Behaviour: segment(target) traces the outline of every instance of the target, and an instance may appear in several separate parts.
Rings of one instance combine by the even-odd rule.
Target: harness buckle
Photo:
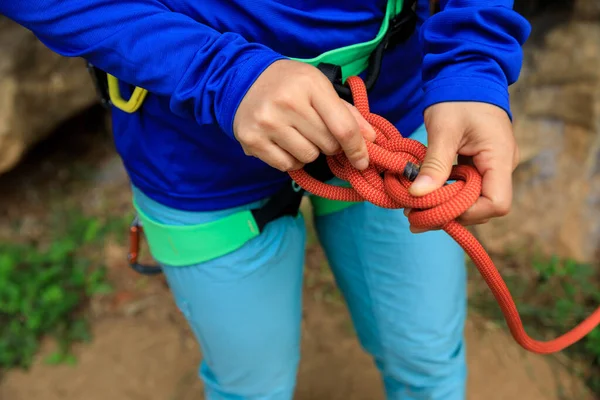
[[[158,266],[149,266],[138,263],[138,259],[140,254],[140,237],[143,233],[143,229],[140,223],[138,216],[136,214],[129,228],[129,246],[128,259],[130,267],[138,273],[146,275],[154,275],[162,273],[162,269]]]

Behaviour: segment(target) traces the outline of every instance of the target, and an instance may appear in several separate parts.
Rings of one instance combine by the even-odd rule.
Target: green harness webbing
[[[237,212],[223,218],[207,223],[195,225],[175,226],[162,224],[154,221],[142,212],[135,201],[133,203],[143,227],[144,233],[148,242],[150,251],[154,259],[163,264],[175,266],[182,266],[200,263],[219,257],[235,250],[251,239],[259,235],[260,231],[250,211]]]
[[[348,76],[358,75],[364,71],[368,66],[369,57],[373,51],[382,40],[388,30],[391,19],[402,11],[404,0],[388,0],[385,17],[378,33],[375,38],[369,41],[351,45],[331,50],[311,59],[303,59],[291,58],[294,60],[309,64],[315,67],[322,63],[337,65],[341,67],[342,71],[342,80],[344,83]]]
[[[243,246],[246,242],[261,234],[250,211],[237,212],[226,217],[206,224],[186,226],[173,226],[157,223],[142,212],[134,201],[134,206],[142,224],[152,257],[160,263],[172,266],[184,266],[203,262],[222,256]],[[331,50],[311,59],[293,59],[315,66],[324,63],[341,66],[343,82],[348,76],[358,75],[367,69],[370,55],[384,38],[390,26],[390,20],[402,11],[404,0],[389,0],[387,4],[386,15],[377,36],[369,41]],[[145,89],[136,88],[134,92],[142,98],[132,98],[126,101],[121,98],[117,90],[110,90],[116,88],[116,78],[109,76],[111,83],[109,89],[112,105],[127,112],[133,112],[138,109],[146,95]],[[357,203],[336,201],[309,195],[315,214],[319,216],[339,211]],[[345,181],[340,185],[348,185]]]

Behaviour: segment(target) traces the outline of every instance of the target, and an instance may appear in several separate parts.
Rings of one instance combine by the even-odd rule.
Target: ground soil
[[[126,261],[126,243],[110,238],[100,250],[115,289],[115,293],[95,298],[89,308],[94,341],[74,347],[78,362],[73,366],[49,366],[41,361],[53,348],[52,342],[47,341],[30,371],[9,371],[0,382],[0,400],[136,400],[140,399],[173,400],[203,399],[202,384],[196,373],[201,354],[185,322],[175,306],[162,277],[143,277],[129,270]],[[0,217],[0,235],[18,220],[22,234],[44,234],[44,229],[35,223],[48,213],[46,197],[69,186],[64,195],[93,211],[109,203],[111,212],[128,212],[129,198],[127,182],[121,166],[105,136],[94,133],[91,147],[87,140],[62,134],[46,144],[49,148],[38,150],[17,170],[0,178]],[[325,266],[323,253],[314,239],[307,247],[302,353],[296,398],[302,400],[376,400],[384,398],[377,371],[356,340],[345,307]],[[513,399],[525,400],[592,399],[578,379],[566,372],[560,358],[533,355],[520,350],[503,328],[472,313],[466,327],[469,366],[468,399],[496,400]],[[102,125],[96,111],[71,124],[66,131],[96,131],[96,126],[89,126],[90,120]],[[91,166],[91,174],[84,173]]]

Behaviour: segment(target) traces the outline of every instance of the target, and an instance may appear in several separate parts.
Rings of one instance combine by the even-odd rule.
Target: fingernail
[[[408,217],[409,214],[411,209],[409,208],[405,208],[403,212],[404,214],[404,216]]]
[[[431,189],[434,183],[433,179],[426,175],[418,175],[417,177],[410,187],[410,192],[414,195],[419,195],[428,193]]]
[[[368,166],[368,160],[364,158],[362,158],[356,162],[355,167],[360,170],[363,170],[367,168]]]

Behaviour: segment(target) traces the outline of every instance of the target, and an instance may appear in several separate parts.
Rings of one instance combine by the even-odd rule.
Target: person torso
[[[257,159],[244,154],[239,143],[223,133],[217,124],[200,125],[193,119],[182,119],[169,112],[169,98],[149,94],[141,110],[132,115],[113,110],[113,126],[116,145],[134,184],[154,199],[174,208],[192,210],[211,210],[227,208],[254,201],[272,193],[289,180],[288,176]],[[347,0],[343,2],[334,0],[161,0],[166,6],[220,32],[235,32],[248,41],[261,43],[285,56],[296,58],[311,58],[332,49],[373,39],[379,30],[384,17],[387,2],[383,0]],[[419,0],[416,7],[419,20],[416,30],[407,42],[385,53],[379,80],[369,96],[373,111],[391,120],[403,133],[409,133],[422,124],[421,93],[421,54],[418,35],[419,26],[429,14],[429,0]],[[122,89],[127,95],[127,86]]]

